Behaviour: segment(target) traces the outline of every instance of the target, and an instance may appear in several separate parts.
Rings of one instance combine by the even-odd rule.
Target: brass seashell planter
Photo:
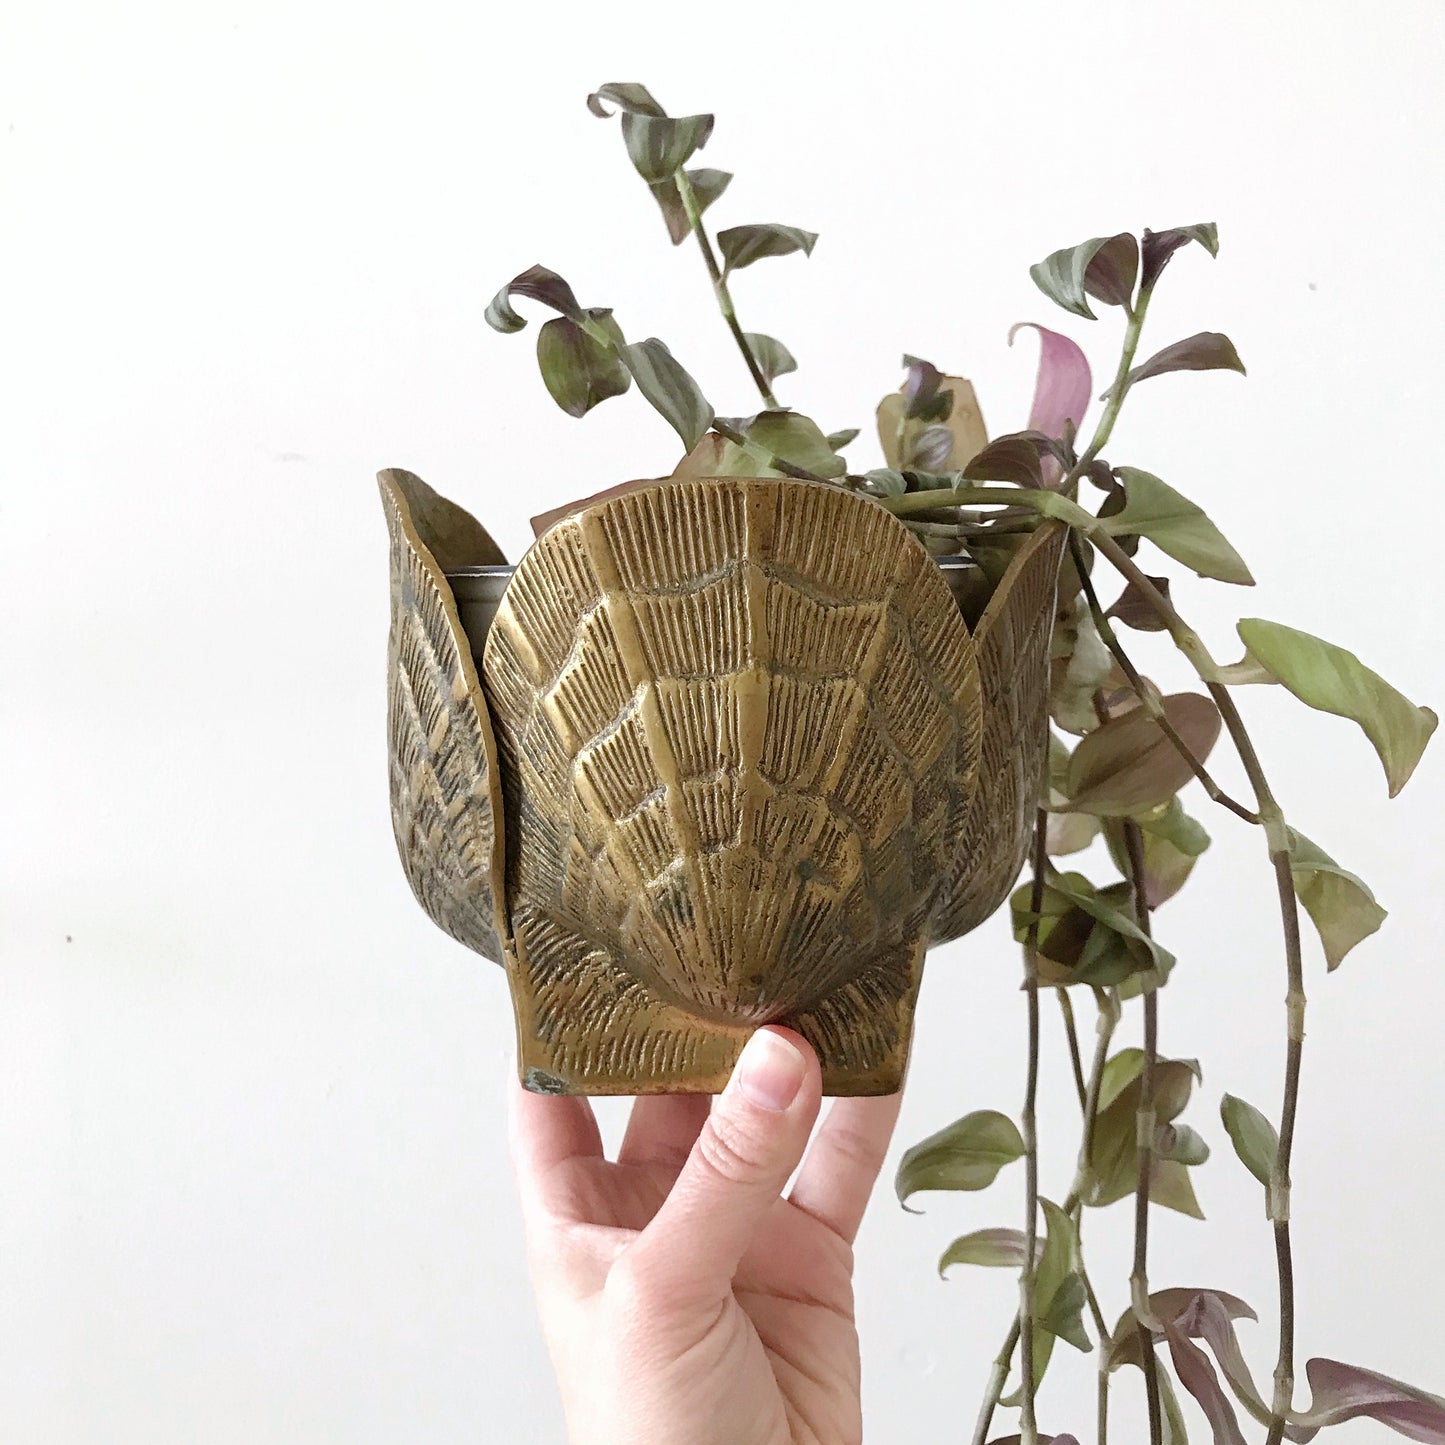
[[[974,928],[1003,901],[1024,863],[1046,751],[1049,648],[1064,531],[1048,523],[1026,537],[971,631],[954,593],[979,587],[978,575],[946,581],[942,570],[890,514],[866,498],[829,484],[745,478],[661,482],[598,501],[551,527],[512,571],[482,526],[410,473],[379,474],[391,538],[392,620],[387,677],[392,815],[403,866],[420,903],[443,929],[507,969],[515,1007],[522,1081],[536,1092],[714,1092],[722,1087],[749,1032],[767,1021],[795,1027],[817,1048],[829,1094],[889,1093],[901,1087],[925,949]]]

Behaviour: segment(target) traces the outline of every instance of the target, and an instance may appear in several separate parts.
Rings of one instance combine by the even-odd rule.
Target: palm
[[[840,1100],[814,1142],[790,1198],[774,1197],[764,1205],[728,1278],[678,1325],[665,1307],[631,1312],[622,1324],[604,1317],[617,1284],[670,1210],[708,1114],[709,1099],[681,1096],[639,1099],[616,1162],[606,1160],[585,1100],[531,1100],[523,1107],[568,1113],[568,1135],[535,1178],[537,1208],[528,1211],[532,1250],[564,1261],[571,1300],[557,1307],[548,1327],[560,1373],[617,1370],[636,1394],[626,1405],[627,1418],[667,1419],[670,1439],[738,1445],[785,1445],[796,1440],[840,1445],[861,1439],[858,1342],[853,1314],[852,1242],[896,1116],[897,1098]],[[709,1242],[704,1229],[689,1244],[703,1266]]]

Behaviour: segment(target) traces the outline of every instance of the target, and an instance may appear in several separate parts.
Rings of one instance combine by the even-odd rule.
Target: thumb
[[[710,1301],[729,1291],[737,1266],[764,1217],[777,1202],[788,1179],[801,1160],[821,1102],[821,1075],[815,1054],[806,1041],[792,1030],[771,1027],[758,1030],[747,1042],[724,1092],[718,1097],[669,1196],[631,1250],[636,1274],[668,1302]]]

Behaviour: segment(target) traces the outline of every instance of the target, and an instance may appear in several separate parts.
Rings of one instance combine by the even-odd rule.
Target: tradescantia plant
[[[743,328],[731,293],[736,273],[764,259],[811,254],[817,235],[789,224],[746,224],[710,232],[704,219],[733,178],[691,163],[713,133],[712,115],[669,116],[641,84],[606,84],[587,99],[595,116],[618,117],[628,156],[656,200],[673,243],[695,242],[762,408],[749,416],[721,417],[671,349],[655,336],[631,343],[610,308],[583,306],[559,274],[536,265],[501,288],[486,314],[498,331],[521,330],[518,299],[536,300],[557,314],[538,330],[537,355],[544,382],[561,409],[576,417],[634,387],[675,430],[685,451],[674,476],[781,475],[827,482],[875,497],[937,555],[965,553],[995,579],[1022,538],[1045,517],[1067,525],[1070,541],[1055,617],[1050,768],[1041,788],[1031,867],[1010,901],[1014,935],[1022,945],[1027,1014],[1026,1097],[1018,1120],[990,1108],[969,1113],[906,1152],[896,1178],[900,1203],[928,1190],[982,1190],[1017,1159],[1026,1165],[1026,1208],[1020,1226],[980,1229],[947,1245],[939,1270],[965,1264],[1017,1269],[1021,1302],[989,1374],[972,1442],[987,1445],[1000,1405],[1019,1409],[1019,1432],[997,1441],[1076,1443],[1077,1435],[1041,1435],[1034,1401],[1059,1340],[1097,1359],[1096,1439],[1106,1445],[1113,1378],[1126,1365],[1143,1373],[1150,1445],[1186,1441],[1179,1389],[1199,1402],[1217,1445],[1242,1445],[1241,1414],[1268,1445],[1308,1441],[1329,1424],[1366,1416],[1413,1440],[1445,1442],[1445,1400],[1370,1370],[1317,1358],[1304,1366],[1312,1401],[1297,1405],[1290,1175],[1305,1032],[1304,907],[1331,971],[1386,918],[1367,885],[1287,821],[1234,698],[1242,685],[1280,685],[1309,707],[1355,721],[1380,757],[1391,797],[1406,784],[1438,722],[1344,649],[1277,621],[1240,620],[1241,660],[1221,665],[1172,602],[1164,562],[1227,585],[1252,585],[1247,564],[1203,510],[1157,476],[1106,455],[1125,401],[1137,385],[1170,371],[1245,369],[1229,338],[1205,331],[1138,359],[1149,305],[1177,253],[1218,253],[1213,223],[1100,237],[1054,252],[1030,270],[1049,300],[1085,322],[1116,314],[1123,324],[1118,359],[1087,443],[1080,445],[1093,379],[1082,349],[1044,326],[1033,410],[1026,429],[989,440],[969,381],[907,356],[903,385],[880,402],[876,418],[885,466],[858,473],[843,456],[859,430],[829,431],[778,401],[773,385],[797,366],[781,341]],[[1279,1357],[1268,1391],[1254,1381],[1235,1332],[1256,1311],[1225,1290],[1155,1286],[1148,1248],[1151,1204],[1202,1219],[1191,1176],[1211,1149],[1186,1115],[1204,1077],[1198,1061],[1162,1058],[1157,1047],[1161,996],[1177,961],[1154,914],[1187,884],[1211,839],[1179,795],[1193,781],[1238,824],[1257,829],[1275,881],[1285,945],[1284,1093],[1274,1116],[1225,1092],[1219,1119],[1239,1161],[1261,1184],[1278,1262]],[[1059,1006],[1081,1118],[1073,1180],[1058,1203],[1042,1195],[1035,1117],[1044,990]],[[1135,1247],[1126,1308],[1111,1329],[1084,1255],[1084,1215],[1132,1199]],[[1126,631],[1165,633],[1198,677],[1197,690],[1166,695],[1138,670],[1121,637]],[[1241,762],[1251,795],[1240,801],[1215,782],[1208,759],[1223,734]],[[1101,840],[1115,871],[1104,879],[1063,863]],[[1143,1048],[1113,1047],[1125,1008],[1142,1013]],[[1092,1004],[1096,1041],[1085,1058],[1074,1000]],[[1099,593],[1106,568],[1124,584],[1107,606]],[[539,530],[570,508],[536,519]]]

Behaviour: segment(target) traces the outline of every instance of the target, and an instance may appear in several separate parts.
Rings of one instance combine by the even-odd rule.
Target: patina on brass
[[[508,969],[524,1084],[545,1093],[717,1092],[750,1032],[768,1021],[795,1027],[816,1047],[829,1094],[878,1094],[901,1087],[925,949],[974,928],[1003,902],[1025,859],[1046,751],[1048,655],[1064,532],[1051,523],[1027,536],[971,634],[937,566],[897,520],[869,499],[828,484],[776,479],[667,480],[600,501],[554,525],[519,562],[476,660],[445,573],[504,560],[482,527],[407,471],[379,475],[391,535],[392,613],[388,687],[393,823],[406,874],[428,914],[454,937]]]

